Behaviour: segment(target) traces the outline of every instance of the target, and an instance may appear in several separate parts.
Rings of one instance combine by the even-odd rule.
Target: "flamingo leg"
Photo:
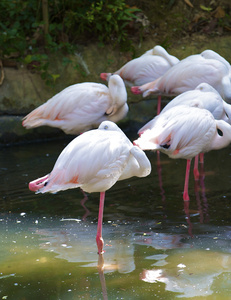
[[[184,201],[189,201],[189,199],[190,201],[188,192],[189,176],[190,172],[191,160],[187,160],[186,171],[185,178],[185,182],[183,196]]]
[[[161,95],[158,95],[157,109],[157,115],[159,115],[161,110]]]
[[[200,153],[199,156],[201,165],[202,164],[204,164],[204,153]]]
[[[100,195],[100,202],[99,206],[98,223],[97,230],[96,241],[98,250],[98,254],[100,254],[104,253],[103,248],[104,242],[102,236],[102,228],[103,216],[104,204],[105,196],[105,192],[101,192]]]
[[[194,178],[197,182],[199,179],[199,174],[200,176],[198,166],[199,159],[199,156],[197,155],[195,156],[194,165],[194,171],[193,169],[194,177]]]

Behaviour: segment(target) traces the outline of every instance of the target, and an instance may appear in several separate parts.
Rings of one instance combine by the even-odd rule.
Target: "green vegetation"
[[[130,52],[128,57],[136,57],[136,50],[145,38],[151,39],[153,43],[161,45],[167,49],[174,46],[182,37],[190,40],[198,34],[200,39],[231,34],[230,0],[212,1],[207,0],[203,2],[199,1],[190,2],[190,0],[179,1],[173,0],[144,0],[140,1],[136,0],[11,0],[0,0],[0,63],[9,58],[23,63],[29,69],[40,74],[47,84],[53,86],[60,74],[51,74],[49,57],[54,54],[61,54],[63,65],[71,63],[74,68],[79,68],[69,58],[74,54],[80,52],[81,45],[86,45],[90,42],[96,42],[100,46],[107,44],[118,48],[124,52]]]
[[[73,54],[77,49],[78,42],[84,43],[88,40],[97,40],[101,46],[108,42],[114,46],[119,46],[122,51],[132,51],[133,45],[131,41],[127,38],[128,30],[128,24],[136,19],[136,13],[140,11],[138,8],[127,6],[124,0],[100,0],[96,1],[90,0],[87,1],[77,0],[0,0],[0,12],[1,16],[0,25],[0,59],[11,58],[13,57],[23,62],[31,69],[40,72],[42,78],[46,80],[47,84],[53,84],[58,77],[58,74],[49,74],[48,70],[49,64],[49,60],[48,55],[51,53],[62,52],[66,54]]]

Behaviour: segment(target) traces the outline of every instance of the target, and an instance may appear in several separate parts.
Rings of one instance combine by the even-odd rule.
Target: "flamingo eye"
[[[108,129],[108,125],[105,125],[104,128],[106,131]]]
[[[223,132],[219,129],[217,129],[217,131],[218,135],[223,136]]]

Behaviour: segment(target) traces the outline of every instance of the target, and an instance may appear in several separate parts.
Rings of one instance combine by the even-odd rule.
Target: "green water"
[[[195,191],[193,175],[190,179],[190,199],[189,216],[186,217],[182,196],[186,160],[172,160],[161,153],[161,170],[157,168],[157,157],[155,153],[147,153],[152,164],[152,174],[146,178],[133,178],[119,182],[106,193],[103,233],[105,248],[103,269],[98,266],[98,256],[95,240],[99,198],[99,193],[89,194],[86,202],[82,203],[83,195],[79,189],[52,194],[36,195],[28,190],[28,182],[49,172],[52,168],[59,154],[70,140],[64,140],[9,147],[0,149],[0,172],[1,176],[0,189],[0,239],[1,243],[0,262],[0,299],[34,299],[62,300],[77,299],[179,299],[231,299],[231,217],[231,177],[230,173],[231,159],[231,147],[218,151],[214,151],[205,155],[205,176]]]

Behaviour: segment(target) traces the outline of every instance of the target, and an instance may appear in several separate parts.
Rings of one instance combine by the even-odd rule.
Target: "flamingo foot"
[[[96,239],[96,241],[98,250],[98,254],[100,255],[104,253],[105,251],[103,249],[104,244],[104,240],[103,240],[102,236],[98,236],[97,234]]]

